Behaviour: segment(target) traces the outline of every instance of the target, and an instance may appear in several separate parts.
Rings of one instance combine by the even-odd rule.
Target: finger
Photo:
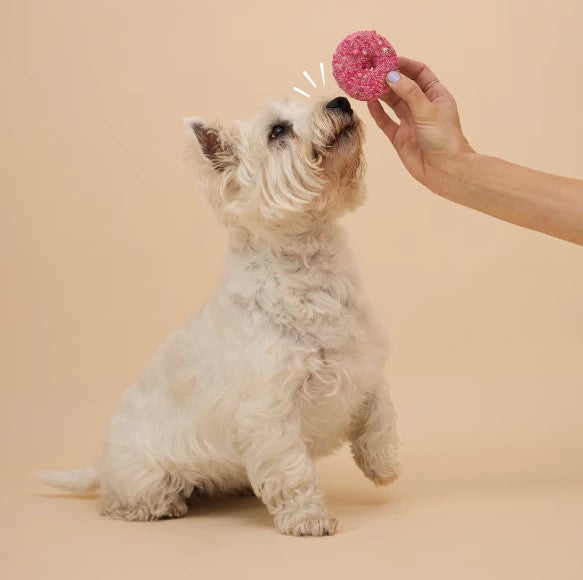
[[[414,80],[427,95],[431,102],[441,95],[448,94],[448,92],[441,82],[433,83],[439,80],[434,72],[424,63],[405,57],[399,57],[399,71],[403,73],[411,79]],[[399,97],[388,91],[382,99],[390,106],[394,106],[399,99]],[[429,87],[432,82],[433,84]]]
[[[392,109],[396,115],[401,121],[409,119],[411,116],[411,112],[407,104],[403,100],[399,99],[399,100],[392,108]]]
[[[404,57],[399,57],[399,70],[411,79],[415,81],[422,89],[430,83],[438,79],[437,77],[433,72],[425,63]]]
[[[395,113],[397,117],[401,120],[409,119],[411,117],[411,113],[409,108],[407,104],[397,95],[393,91],[389,91],[384,95],[380,99],[390,106]]]
[[[367,105],[370,112],[378,127],[386,134],[389,139],[393,142],[399,126],[386,112],[378,100],[372,100],[367,102]]]
[[[431,110],[431,103],[428,98],[423,92],[418,84],[404,74],[396,71],[391,71],[387,76],[387,80],[390,88],[393,93],[408,105],[413,117],[420,117],[428,115]]]
[[[393,91],[389,87],[387,91],[379,98],[383,101],[390,107],[394,109],[401,100],[400,96]]]

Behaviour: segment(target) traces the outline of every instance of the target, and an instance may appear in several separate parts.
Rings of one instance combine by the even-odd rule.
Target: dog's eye
[[[280,124],[275,124],[271,129],[271,131],[269,135],[269,139],[272,140],[276,139],[280,137],[286,133],[289,127],[288,125]]]

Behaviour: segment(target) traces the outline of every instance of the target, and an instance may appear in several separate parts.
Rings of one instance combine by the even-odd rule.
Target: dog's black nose
[[[344,97],[337,97],[327,103],[326,106],[327,109],[337,109],[347,114],[352,114],[353,112],[350,103],[348,99]]]

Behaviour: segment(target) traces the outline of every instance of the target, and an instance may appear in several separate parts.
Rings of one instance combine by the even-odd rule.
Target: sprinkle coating
[[[399,64],[397,54],[389,41],[373,30],[355,32],[348,35],[340,42],[335,51],[332,60],[333,75],[341,89],[353,98],[365,101],[379,98],[387,91],[386,78],[387,73],[398,68]]]

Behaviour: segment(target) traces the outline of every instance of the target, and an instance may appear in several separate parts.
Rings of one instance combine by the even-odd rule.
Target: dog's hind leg
[[[356,463],[366,476],[377,485],[386,485],[397,479],[398,471],[397,448],[398,444],[393,407],[389,397],[388,391],[384,386],[367,394],[361,405],[351,419],[349,437],[353,457]]]
[[[134,521],[147,521],[184,516],[188,509],[186,500],[192,491],[192,487],[183,480],[165,471],[162,467],[145,462],[138,462],[134,460],[124,464],[122,468],[115,470],[111,467],[102,473],[102,486],[100,492],[101,513],[113,518]]]

